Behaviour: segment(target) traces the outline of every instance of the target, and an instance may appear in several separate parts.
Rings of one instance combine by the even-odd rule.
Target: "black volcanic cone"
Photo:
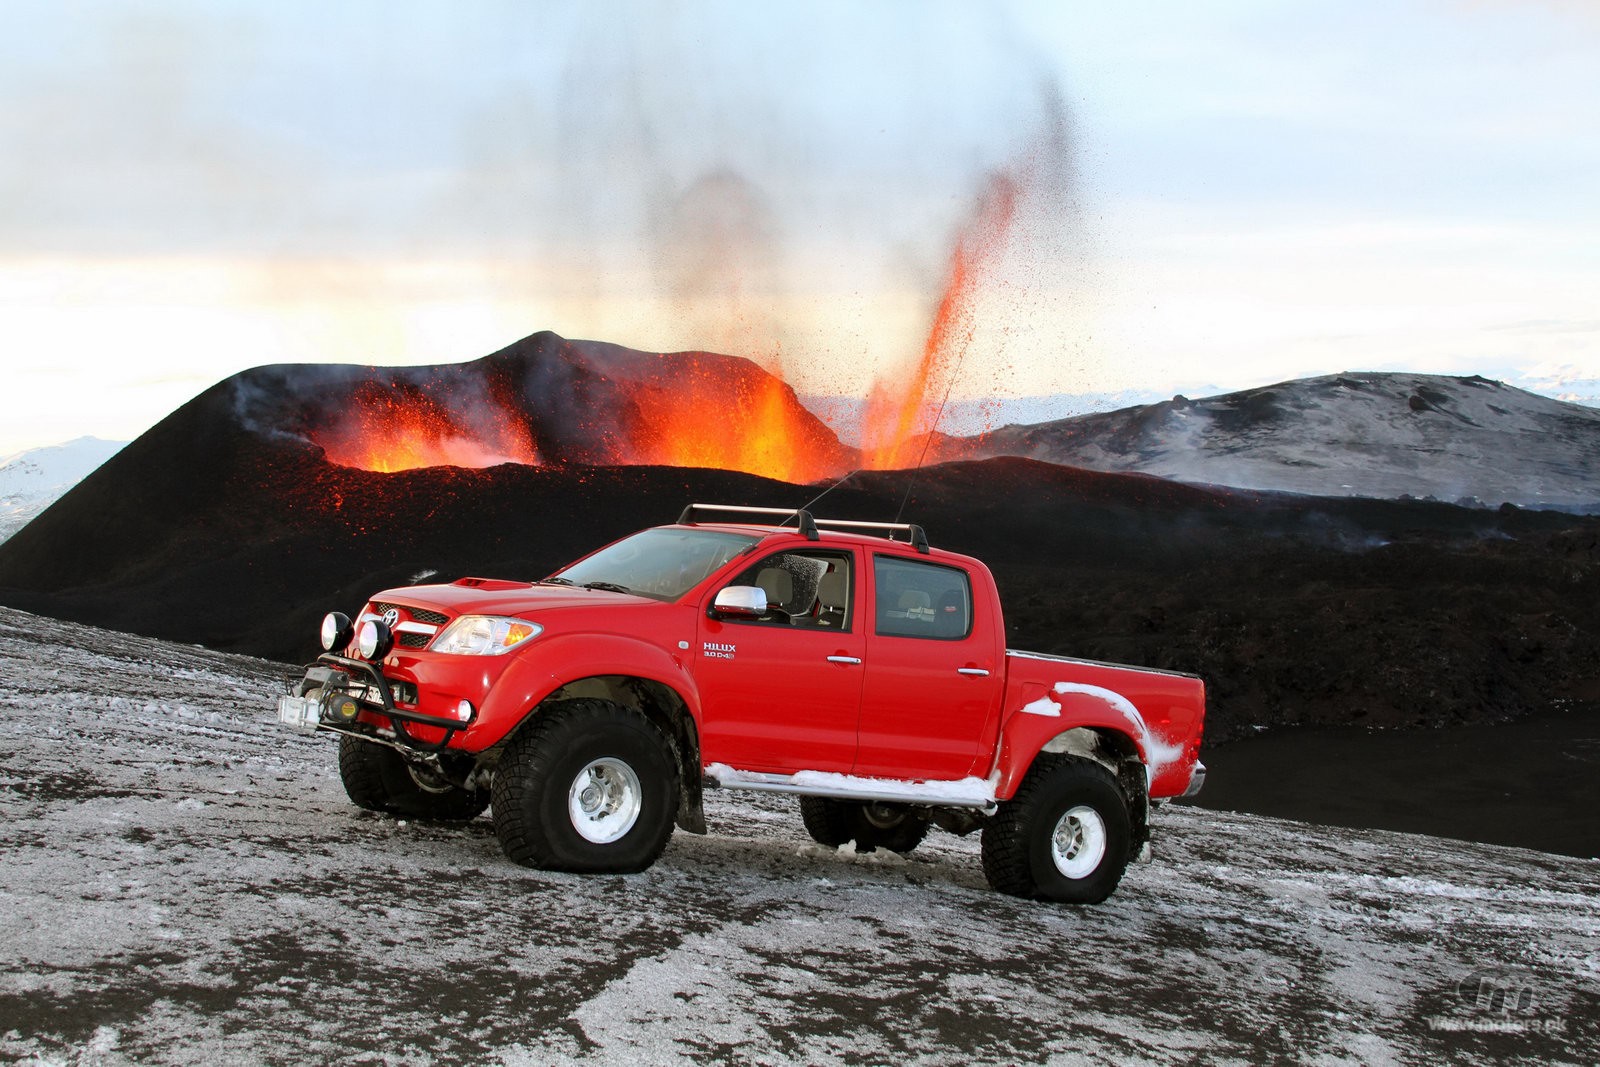
[[[799,403],[791,388],[746,359],[710,353],[647,354],[604,342],[568,340],[543,331],[488,356],[467,363],[398,368],[332,365],[277,365],[248,370],[224,382],[238,425],[265,436],[321,444],[346,436],[356,422],[381,422],[393,408],[422,404],[464,434],[491,444],[508,431],[528,439],[541,465],[605,465],[659,462],[671,449],[661,413],[686,402],[700,405],[699,417],[735,442],[761,433],[763,420],[776,420],[798,450],[815,459],[819,474],[843,473],[855,465],[856,452],[840,444],[833,432]],[[780,398],[776,413],[759,401],[768,394]]]

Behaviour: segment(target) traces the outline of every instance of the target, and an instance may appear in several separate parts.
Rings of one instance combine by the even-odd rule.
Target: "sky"
[[[8,0],[0,19],[0,455],[87,435],[130,440],[207,386],[251,365],[291,362],[415,364],[471,360],[542,329],[654,351],[707,349],[747,356],[780,373],[804,396],[861,396],[917,359],[964,228],[1000,179],[1020,190],[1012,228],[987,251],[953,399],[1050,396],[1057,416],[1137,398],[1211,393],[1351,369],[1481,374],[1555,396],[1600,403],[1600,8],[1583,1],[1075,3],[528,2],[521,0],[303,2]]]

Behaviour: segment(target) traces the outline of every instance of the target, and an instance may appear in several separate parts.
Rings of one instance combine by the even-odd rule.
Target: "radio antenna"
[[[924,444],[917,463],[911,473],[898,510],[893,521],[898,525],[900,521],[924,462],[934,434],[942,418],[942,414],[952,392],[954,383],[959,374],[967,349],[963,346],[947,384],[946,390],[937,410],[933,421],[925,435]]]
[[[798,516],[801,511],[808,511],[818,502],[856,474],[860,472],[861,468],[856,468],[839,479],[817,496],[797,510],[795,517],[798,524]],[[780,525],[786,524],[790,520],[786,519]]]

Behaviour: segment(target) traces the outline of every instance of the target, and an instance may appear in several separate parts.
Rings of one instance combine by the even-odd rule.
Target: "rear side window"
[[[970,581],[966,573],[958,568],[875,555],[876,615],[875,631],[878,635],[953,640],[965,638],[972,629],[972,602]]]

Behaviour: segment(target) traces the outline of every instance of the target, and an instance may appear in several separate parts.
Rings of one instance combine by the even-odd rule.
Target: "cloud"
[[[263,235],[278,234],[301,212],[295,196],[303,177],[292,159],[210,107],[223,83],[249,62],[244,28],[219,22],[129,15],[103,24],[73,65],[44,70],[22,88],[13,79],[5,96],[7,118],[0,126],[0,152],[10,161],[0,179],[0,232],[11,251],[179,251],[262,242]]]

